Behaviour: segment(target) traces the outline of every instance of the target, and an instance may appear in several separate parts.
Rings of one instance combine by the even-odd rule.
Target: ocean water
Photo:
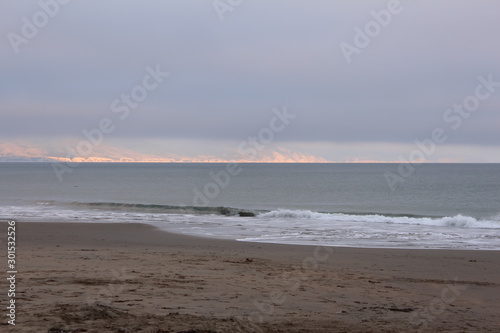
[[[97,163],[73,165],[58,177],[51,163],[0,163],[0,219],[14,219],[18,221],[81,222],[99,223],[140,222],[152,224],[168,231],[194,235],[259,242],[362,247],[500,250],[500,164],[422,164],[391,188],[386,178],[387,172],[398,175],[398,164],[146,164],[104,164]]]

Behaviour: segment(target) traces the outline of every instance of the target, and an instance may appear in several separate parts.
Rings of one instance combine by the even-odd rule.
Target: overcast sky
[[[500,82],[500,51],[500,2],[495,0],[468,1],[402,0],[398,6],[394,1],[258,0],[229,1],[189,0],[168,1],[76,0],[61,5],[55,0],[29,1],[3,0],[0,4],[0,141],[83,138],[82,130],[97,128],[101,119],[110,118],[114,130],[104,135],[106,143],[121,145],[148,153],[220,154],[237,149],[240,143],[268,128],[276,108],[297,116],[276,133],[269,147],[282,147],[334,161],[353,160],[398,160],[400,156],[407,157],[418,147],[414,141],[430,139],[435,128],[441,128],[446,137],[426,159],[432,161],[500,162],[500,121]],[[130,95],[134,88],[136,93],[147,91],[147,96],[124,117],[122,95]],[[152,90],[143,90],[144,78],[154,69],[170,73],[158,83],[152,78],[146,80]],[[461,113],[446,110],[465,101],[471,104]],[[380,23],[376,23],[373,11],[377,13]]]

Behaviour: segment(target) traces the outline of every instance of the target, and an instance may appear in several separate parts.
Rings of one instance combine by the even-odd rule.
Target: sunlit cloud
[[[412,145],[385,143],[315,143],[285,142],[278,145],[270,145],[254,156],[241,155],[237,150],[238,142],[228,141],[219,141],[215,143],[195,140],[138,140],[111,140],[102,144],[94,146],[88,154],[79,154],[77,148],[82,141],[74,138],[45,139],[41,138],[34,138],[9,141],[0,141],[0,161],[50,161],[73,162],[120,162],[207,163],[372,163],[467,163],[471,162],[490,163],[500,163],[500,158],[498,154],[500,147],[493,146],[489,147],[447,145],[439,146],[434,154],[425,159],[417,159],[409,160],[405,157],[416,148]],[[196,152],[200,150],[204,150],[204,155]]]
[[[454,1],[453,6],[439,2],[401,2],[403,10],[348,63],[339,47],[342,42],[353,43],[354,29],[373,19],[371,12],[387,8],[387,1],[355,2],[322,1],[302,2],[255,0],[239,6],[222,22],[209,1],[155,1],[127,2],[111,0],[104,3],[97,1],[74,1],[61,7],[56,16],[15,53],[9,38],[0,38],[0,140],[4,145],[0,157],[4,160],[16,154],[25,158],[64,158],[84,137],[81,132],[96,129],[102,119],[111,119],[115,130],[106,134],[101,147],[96,147],[89,156],[72,156],[83,161],[248,161],[381,163],[407,161],[444,162],[498,162],[500,119],[500,75],[498,64],[500,57],[499,22],[500,1]],[[268,127],[273,108],[283,105],[297,117],[286,129],[276,134],[272,143],[252,158],[237,154],[238,143]],[[158,65],[170,75],[122,120],[111,104],[142,84],[148,66],[154,69]],[[22,34],[23,17],[30,17],[41,8],[37,3],[9,1],[2,4],[0,31],[4,37],[11,33]],[[462,114],[460,120],[443,119],[448,109],[474,95],[479,77],[492,78],[486,92],[492,93],[472,112]],[[435,128],[446,130],[447,140],[428,156],[413,156],[416,140],[427,140]],[[20,150],[14,146],[23,140],[30,143]],[[62,148],[60,143],[67,139],[74,143]],[[462,122],[457,130],[450,128],[458,121]]]

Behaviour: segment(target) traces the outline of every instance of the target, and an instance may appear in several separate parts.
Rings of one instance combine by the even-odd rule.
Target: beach
[[[267,244],[194,237],[169,233],[145,224],[61,223],[19,222],[16,229],[17,240],[16,315],[15,326],[7,324],[8,317],[3,315],[0,331],[5,332],[435,332],[497,332],[500,328],[500,262],[496,251],[373,249]],[[2,290],[8,291],[8,282],[4,277],[1,284]],[[6,231],[8,224],[2,223],[1,228]],[[2,292],[5,304],[6,292]]]
[[[5,36],[0,43],[0,119],[0,333],[437,333],[500,333],[500,76],[499,1],[254,1],[232,0],[189,1],[88,1],[41,0],[0,2],[0,30]]]

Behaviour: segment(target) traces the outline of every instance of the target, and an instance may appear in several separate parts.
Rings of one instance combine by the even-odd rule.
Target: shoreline
[[[427,247],[423,248],[411,247],[395,247],[373,246],[346,245],[318,244],[285,243],[269,241],[241,240],[238,238],[225,238],[222,236],[204,236],[173,231],[161,227],[153,223],[143,222],[94,222],[90,221],[84,222],[70,222],[61,220],[51,221],[44,220],[36,222],[30,220],[26,220],[16,220],[17,223],[37,223],[64,224],[74,225],[77,224],[108,224],[112,225],[131,224],[140,224],[150,226],[164,233],[200,239],[209,239],[221,241],[233,241],[242,243],[268,244],[298,246],[309,246],[314,247],[318,246],[323,247],[344,248],[361,249],[366,249],[405,250],[425,251],[423,250],[437,251],[500,251],[500,247],[496,248],[481,248],[477,249],[445,247]]]
[[[53,222],[45,221],[40,222],[30,221],[15,221],[18,223],[39,223],[62,224],[67,224],[72,225],[79,224],[83,225],[90,224],[123,225],[131,224],[134,225],[143,225],[151,227],[160,232],[172,235],[176,235],[188,238],[203,240],[224,241],[241,243],[266,244],[292,246],[323,247],[342,248],[346,249],[387,250],[430,251],[465,251],[469,252],[484,251],[488,252],[495,251],[500,252],[500,249],[480,249],[434,248],[422,248],[400,247],[372,247],[362,246],[336,245],[314,244],[298,244],[290,243],[268,242],[264,242],[241,240],[237,238],[231,238],[203,236],[178,232],[167,230],[159,226],[145,222],[75,222],[57,221]]]
[[[91,223],[17,222],[19,310],[16,328],[2,325],[9,332],[85,329],[89,332],[134,332],[133,327],[151,331],[180,332],[190,330],[221,332],[273,332],[297,330],[303,332],[365,332],[370,330],[391,332],[410,331],[476,332],[500,329],[500,320],[497,315],[500,311],[500,264],[496,250],[396,249],[336,247],[258,243],[173,234],[149,224],[137,223]],[[7,223],[1,223],[0,227],[7,232]]]

